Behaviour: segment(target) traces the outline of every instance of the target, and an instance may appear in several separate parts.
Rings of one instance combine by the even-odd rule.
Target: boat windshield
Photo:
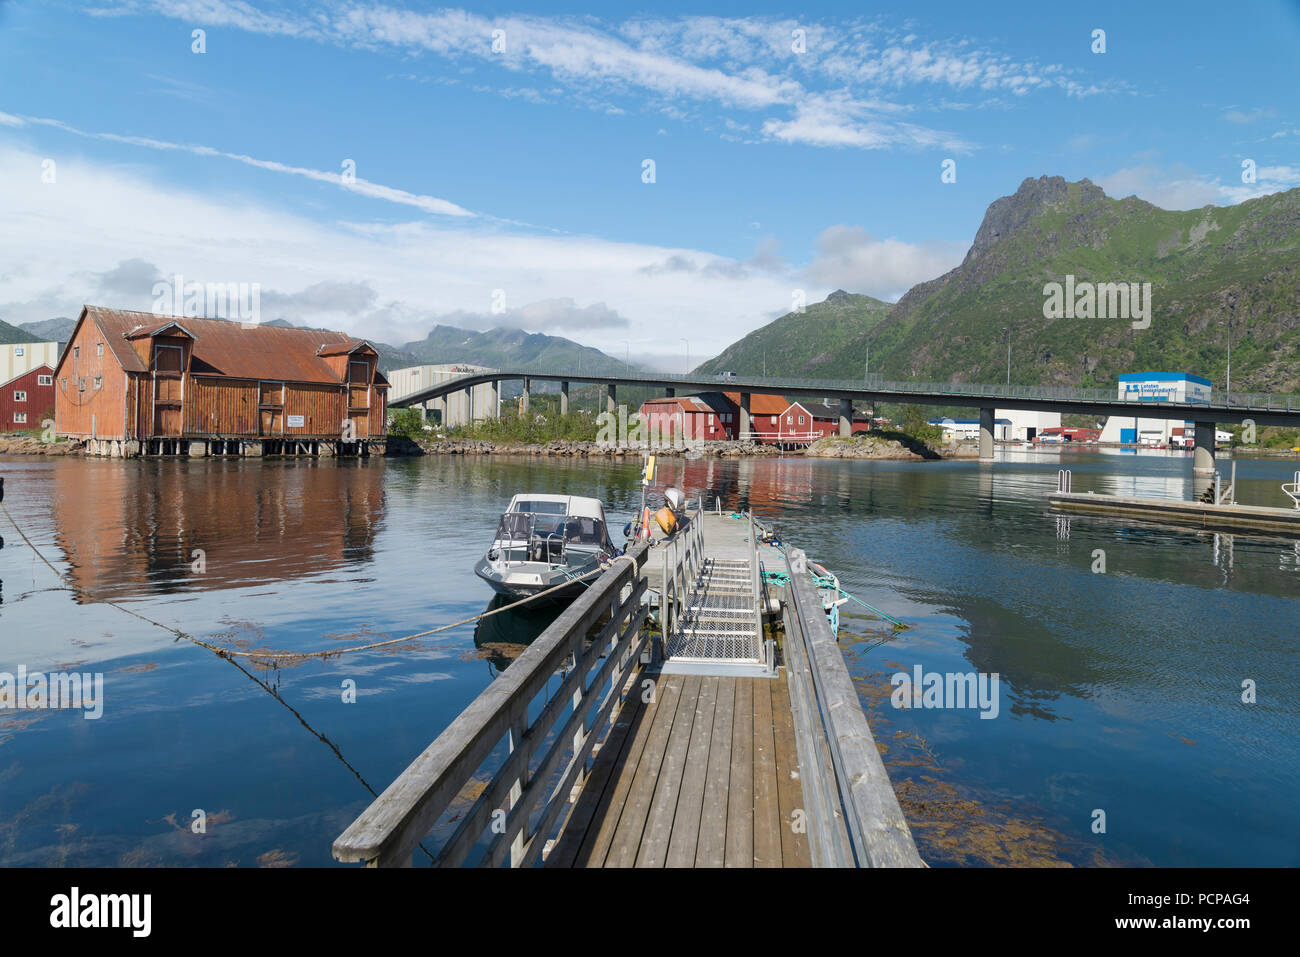
[[[567,503],[563,501],[552,501],[530,500],[525,499],[517,501],[512,509],[512,512],[523,513],[531,513],[539,515],[553,515],[564,516],[567,509]]]
[[[604,524],[596,519],[588,517],[567,517],[565,521],[564,530],[565,539],[569,544],[599,547],[604,544],[606,537]]]
[[[511,543],[525,546],[517,556],[512,548],[505,556],[506,560],[539,560],[532,557],[533,547],[540,544],[545,546],[548,560],[555,560],[556,554],[568,546],[599,548],[605,544],[607,537],[604,523],[595,518],[554,514],[537,514],[512,511],[501,514],[495,538],[498,543]]]

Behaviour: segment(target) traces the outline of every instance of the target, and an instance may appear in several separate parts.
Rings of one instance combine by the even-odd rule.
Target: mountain
[[[594,348],[583,346],[565,338],[513,329],[493,329],[481,333],[439,324],[434,326],[425,339],[407,343],[399,349],[413,359],[406,364],[440,364],[461,362],[497,368],[515,368],[540,370],[559,369],[596,373],[611,373],[625,370],[625,363]]]
[[[0,320],[0,344],[19,343],[24,343],[34,341],[33,336],[29,333],[19,326],[14,326]]]
[[[1232,384],[1234,391],[1300,392],[1300,188],[1231,206],[1169,212],[1134,197],[1114,200],[1091,182],[1043,177],[1024,181],[1015,194],[992,202],[963,262],[947,274],[913,287],[879,322],[835,348],[817,349],[818,357],[798,371],[820,378],[858,378],[869,347],[871,370],[891,379],[1001,383],[1007,377],[1007,344],[1011,341],[1011,383],[1110,386],[1119,374],[1132,371],[1184,371],[1207,376],[1220,388],[1225,380],[1229,323],[1232,327]],[[1046,284],[1064,282],[1071,274],[1080,291],[1083,283],[1151,283],[1150,328],[1133,328],[1130,319],[1045,317]],[[787,338],[804,338],[813,331],[811,306],[803,317],[783,316]]]
[[[802,377],[821,377],[827,364],[836,364],[847,344],[858,340],[884,320],[892,305],[867,295],[848,293],[838,289],[822,302],[807,306],[802,313],[789,313],[751,333],[729,347],[718,356],[700,365],[696,371],[707,374],[729,371],[742,375],[764,375]],[[860,347],[857,353],[857,373],[861,374],[865,356]]]
[[[60,317],[20,324],[18,328],[23,329],[28,336],[29,341],[49,341],[66,343],[70,338],[76,323],[76,318]]]

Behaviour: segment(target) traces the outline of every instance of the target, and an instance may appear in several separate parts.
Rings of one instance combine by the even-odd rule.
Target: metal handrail
[[[1117,396],[1116,388],[1039,385],[995,385],[975,383],[885,380],[879,373],[859,379],[827,379],[750,376],[724,379],[699,374],[627,372],[584,375],[570,370],[533,370],[494,370],[462,375],[409,395],[416,395],[432,391],[440,394],[468,387],[457,383],[528,377],[538,379],[619,383],[682,384],[728,391],[765,391],[781,393],[814,394],[824,391],[844,391],[873,394],[881,398],[921,395],[959,398],[976,398],[1080,401],[1128,408],[1140,403]],[[1206,406],[1232,410],[1274,412],[1300,412],[1300,395],[1286,394],[1225,392],[1213,390],[1208,400],[1161,401],[1158,406],[1194,409]],[[406,396],[390,398],[389,405],[396,408],[410,399]]]

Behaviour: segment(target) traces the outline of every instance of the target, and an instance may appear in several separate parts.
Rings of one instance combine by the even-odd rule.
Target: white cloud
[[[761,323],[767,314],[791,301],[790,277],[752,268],[736,279],[690,271],[651,275],[644,268],[677,256],[694,261],[729,260],[704,251],[608,241],[595,237],[522,234],[455,221],[318,223],[227,195],[219,197],[156,183],[148,173],[68,157],[60,161],[56,184],[41,183],[41,154],[0,143],[0,203],[6,227],[0,235],[0,318],[14,323],[74,315],[85,301],[124,308],[151,309],[151,277],[181,274],[190,282],[258,282],[264,293],[263,318],[275,318],[272,309],[296,322],[333,327],[394,344],[424,337],[435,318],[455,312],[495,318],[527,329],[530,324],[621,355],[627,339],[634,358],[687,335],[697,357],[714,354]],[[505,317],[490,312],[496,289],[505,290]]]
[[[1206,177],[1180,165],[1167,168],[1150,163],[1121,169],[1096,181],[1109,196],[1119,198],[1134,195],[1163,209],[1176,210],[1198,209],[1208,205],[1232,205],[1254,198],[1275,193],[1300,185],[1300,169],[1283,165],[1257,167],[1255,183],[1223,182],[1217,178]]]
[[[517,73],[543,73],[566,88],[570,99],[604,112],[624,112],[608,98],[637,94],[646,106],[678,119],[694,118],[685,103],[779,115],[761,116],[762,131],[773,140],[804,145],[863,148],[967,148],[950,135],[915,122],[901,123],[896,116],[913,109],[871,92],[917,86],[1020,96],[1043,89],[1079,97],[1120,88],[1114,85],[1083,83],[1060,65],[1022,61],[960,41],[928,41],[860,19],[824,24],[775,18],[643,18],[612,26],[591,18],[523,16],[489,17],[455,9],[426,12],[398,9],[379,3],[348,3],[307,14],[267,13],[242,0],[130,0],[101,13],[155,13],[192,24],[225,27],[368,50],[427,54]],[[509,83],[496,90],[502,96],[543,100],[539,91]],[[794,52],[793,31],[803,30],[806,52]],[[502,33],[505,49],[493,49],[494,30]],[[734,131],[722,117],[716,126]]]
[[[813,281],[822,285],[870,295],[893,302],[915,284],[938,277],[959,264],[966,251],[966,245],[958,243],[932,243],[914,244],[894,239],[874,239],[861,227],[838,225],[827,229],[818,237],[818,255],[806,272]]]
[[[368,197],[417,208],[429,213],[455,217],[471,217],[475,214],[449,201],[432,196],[416,194],[367,180],[360,176],[345,180],[342,169],[338,173],[293,166],[275,161],[255,158],[244,154],[231,153],[203,145],[183,144],[146,137],[103,132],[84,131],[56,119],[31,116],[8,117],[18,122],[5,125],[23,126],[32,125],[50,127],[84,138],[127,144],[155,150],[183,152],[199,156],[223,158],[261,169],[333,184]],[[9,115],[0,113],[1,118]]]

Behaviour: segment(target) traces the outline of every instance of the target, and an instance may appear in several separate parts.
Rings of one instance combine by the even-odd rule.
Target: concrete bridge
[[[526,412],[534,381],[559,382],[561,414],[567,414],[570,385],[574,382],[605,385],[607,411],[616,413],[618,385],[662,389],[670,397],[679,390],[740,392],[740,433],[751,432],[750,397],[754,393],[839,400],[841,436],[851,434],[853,402],[972,407],[980,411],[979,449],[981,461],[992,461],[995,409],[1080,414],[1095,418],[1121,416],[1185,420],[1195,422],[1194,472],[1208,474],[1214,471],[1215,426],[1219,423],[1300,427],[1300,395],[1212,392],[1207,402],[1143,401],[1117,398],[1115,389],[1056,386],[1008,386],[979,384],[890,381],[872,375],[860,380],[846,380],[633,372],[595,375],[571,371],[485,370],[460,376],[391,401],[389,407],[422,407],[445,396],[485,384],[493,385],[490,415],[496,414],[502,380],[522,380],[522,405]]]

